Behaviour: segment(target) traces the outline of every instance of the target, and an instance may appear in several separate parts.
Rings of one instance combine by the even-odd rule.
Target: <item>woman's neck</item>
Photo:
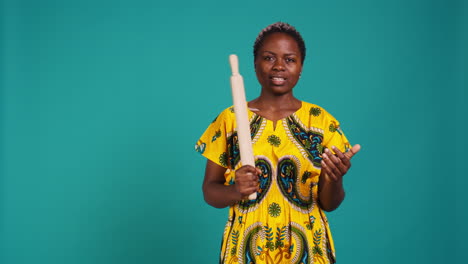
[[[248,103],[249,107],[260,110],[260,111],[277,112],[296,110],[300,108],[301,104],[301,101],[294,97],[292,93],[278,96],[276,95],[271,95],[262,93],[259,97],[253,100]]]
[[[291,115],[301,108],[302,102],[296,98],[292,95],[278,96],[267,96],[261,95],[257,98],[249,102],[248,105],[251,111],[255,112],[256,114],[265,118],[272,121],[275,129],[276,125],[276,121],[280,120],[287,117]]]

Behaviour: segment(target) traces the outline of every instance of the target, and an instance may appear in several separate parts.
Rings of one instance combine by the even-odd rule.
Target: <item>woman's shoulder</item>
[[[232,106],[230,106],[224,109],[220,112],[218,114],[212,123],[219,122],[227,122],[235,120],[234,107]]]
[[[303,101],[302,100],[301,114],[306,116],[318,118],[333,118],[331,114],[326,110],[322,107],[316,104]]]
[[[235,113],[234,106],[230,106],[226,108],[220,113],[223,115],[227,117],[234,118],[235,118]]]
[[[296,113],[296,117],[303,125],[309,129],[320,131],[324,133],[328,133],[328,131],[333,132],[335,128],[339,128],[340,124],[338,120],[335,117],[322,107],[316,104],[305,102],[303,102],[301,109]]]

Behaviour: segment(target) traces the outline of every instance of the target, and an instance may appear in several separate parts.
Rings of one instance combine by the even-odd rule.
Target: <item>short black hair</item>
[[[306,51],[305,43],[302,37],[298,31],[294,27],[289,24],[282,22],[277,22],[264,28],[258,35],[256,39],[253,48],[254,61],[257,57],[258,51],[263,44],[264,39],[268,36],[274,33],[283,33],[287,34],[295,39],[299,47],[301,54],[301,63],[303,63],[305,59]]]

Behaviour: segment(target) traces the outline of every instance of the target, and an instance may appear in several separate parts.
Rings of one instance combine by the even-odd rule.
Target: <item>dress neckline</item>
[[[260,110],[252,107],[248,107],[248,111],[252,112],[255,115],[260,117],[268,122],[271,122],[273,125],[273,130],[276,130],[276,128],[278,121],[282,121],[294,115],[300,111],[304,106],[304,101],[301,100],[301,106],[295,111],[289,115],[277,120],[272,120],[265,117],[261,115],[254,111],[253,110],[253,109],[258,110]]]

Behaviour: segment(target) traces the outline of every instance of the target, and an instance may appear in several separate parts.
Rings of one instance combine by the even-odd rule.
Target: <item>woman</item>
[[[304,42],[300,34],[291,26],[285,23],[278,22],[267,27],[261,31],[254,44],[254,61],[257,78],[262,88],[260,96],[248,103],[252,142],[257,167],[241,166],[237,142],[236,123],[232,107],[225,110],[214,120],[197,143],[196,149],[208,158],[203,185],[204,196],[207,203],[218,208],[230,207],[229,217],[224,233],[220,259],[220,263],[335,263],[333,242],[326,217],[323,211],[331,211],[337,208],[344,199],[343,177],[351,166],[350,159],[360,148],[359,144],[351,148],[336,119],[319,106],[301,101],[293,96],[293,89],[300,77],[306,52]],[[257,199],[248,201],[248,195],[257,191]]]

